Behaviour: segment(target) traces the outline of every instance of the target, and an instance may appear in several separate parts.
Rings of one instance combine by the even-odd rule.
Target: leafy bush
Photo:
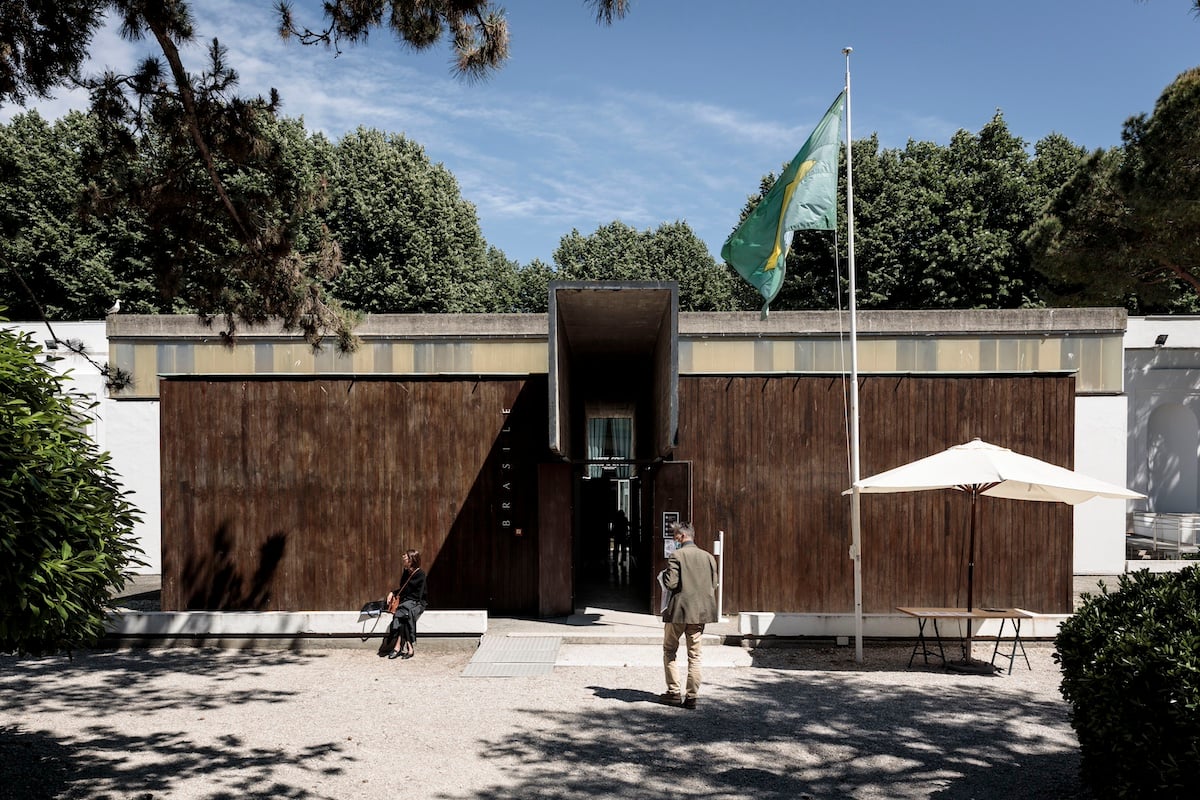
[[[1062,695],[1072,706],[1071,720],[1081,746],[1083,780],[1102,798],[1200,798],[1200,567],[1192,566],[1179,572],[1158,574],[1141,571],[1120,577],[1118,591],[1087,597],[1079,612],[1062,625],[1056,640],[1055,659],[1062,665]]]
[[[41,351],[28,336],[0,328],[0,652],[42,653],[91,645],[101,634],[113,591],[123,585],[137,559],[132,529],[139,516],[114,478],[107,453],[101,453],[85,431],[86,417],[63,387],[64,380],[37,360]]]

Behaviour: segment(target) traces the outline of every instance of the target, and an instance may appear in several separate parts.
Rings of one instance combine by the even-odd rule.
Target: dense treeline
[[[874,136],[854,142],[855,248],[860,308],[928,309],[1005,308],[1035,307],[1045,305],[1045,279],[1033,269],[1031,254],[1020,237],[1036,221],[1061,183],[1072,174],[1085,152],[1057,133],[1043,138],[1029,153],[1025,142],[1012,134],[998,112],[976,135],[960,129],[945,146],[914,140],[901,149],[882,149]],[[798,232],[789,261],[789,276],[776,307],[833,308],[845,303],[846,285],[834,278],[846,274],[846,265],[835,262],[846,253],[846,219],[841,216],[837,241],[827,232]],[[843,150],[839,189],[841,208],[845,207],[845,154]]]
[[[16,0],[0,29],[0,102],[24,102],[75,82],[90,88],[92,110],[51,123],[27,113],[0,127],[0,268],[11,278],[0,284],[0,301],[16,317],[96,318],[118,296],[129,311],[194,312],[235,325],[276,316],[314,341],[329,334],[351,347],[354,312],[538,311],[545,307],[545,285],[552,277],[678,279],[684,309],[755,308],[755,294],[714,259],[683,220],[640,232],[616,220],[591,234],[567,233],[550,263],[517,264],[482,239],[474,209],[445,168],[430,163],[419,143],[378,131],[358,130],[333,143],[278,115],[279,97],[236,97],[238,75],[215,39],[199,71],[185,65],[178,45],[199,39],[187,0],[75,0],[54,5]],[[1009,131],[1000,112],[976,134],[960,130],[947,145],[912,140],[903,148],[883,149],[874,137],[854,142],[858,303],[865,308],[968,308],[1119,304],[1137,313],[1197,309],[1200,188],[1200,76],[1193,70],[1168,87],[1153,113],[1128,120],[1122,146],[1090,155],[1057,133],[1029,146]],[[508,22],[491,0],[423,3],[420,10],[375,2],[325,4],[322,24],[312,29],[281,3],[279,32],[286,38],[340,49],[384,27],[417,50],[448,44],[456,73],[477,78],[501,67],[508,56]],[[799,232],[776,309],[829,308],[845,303],[845,214],[836,233]],[[125,38],[152,41],[162,53],[123,73],[81,76],[90,41],[108,10],[119,14]],[[625,0],[586,0],[600,23],[613,23],[630,9]],[[747,213],[776,178],[768,174],[742,211]]]
[[[946,146],[911,140],[903,149],[881,149],[875,137],[853,142],[857,299],[860,308],[921,309],[1017,308],[1051,306],[1119,306],[1133,313],[1194,313],[1200,309],[1200,68],[1181,74],[1162,94],[1152,115],[1138,115],[1125,122],[1122,146],[1090,154],[1058,133],[1040,139],[1029,153],[1026,142],[1012,135],[999,112],[977,135],[960,130]],[[846,221],[842,215],[836,238],[824,231],[798,231],[788,261],[789,276],[773,308],[835,308],[847,298],[845,277]],[[769,174],[743,211],[744,216],[774,183]],[[840,207],[845,208],[844,150],[839,185]]]
[[[733,309],[731,275],[715,263],[704,244],[685,223],[675,222],[642,232],[616,221],[585,237],[576,230],[563,238],[552,267],[538,260],[523,266],[484,242],[474,206],[462,197],[456,179],[443,165],[431,163],[421,146],[403,136],[361,128],[332,143],[321,134],[308,135],[298,121],[280,118],[262,136],[274,145],[281,170],[233,177],[263,183],[263,191],[306,200],[291,207],[277,206],[278,224],[288,229],[297,252],[318,258],[323,250],[336,247],[338,268],[323,275],[324,290],[348,310],[369,313],[544,312],[551,278],[679,280],[685,309]],[[118,192],[108,184],[108,167],[90,154],[103,124],[92,115],[74,112],[52,124],[31,111],[0,127],[0,258],[20,279],[0,282],[0,302],[14,319],[96,319],[118,298],[129,313],[221,312],[213,300],[233,291],[224,284],[238,273],[222,273],[222,242],[235,246],[221,214],[188,199],[186,176],[163,175],[153,128],[145,146],[120,166],[127,186],[137,185],[138,192]],[[182,199],[168,208],[137,198],[168,182]],[[253,320],[248,307],[238,312]]]
[[[365,312],[520,312],[546,309],[546,284],[553,278],[677,280],[685,311],[758,308],[755,292],[712,256],[684,220],[641,231],[616,220],[585,236],[575,229],[563,236],[550,264],[537,260],[522,266],[483,239],[475,210],[446,168],[430,162],[419,142],[376,130],[358,129],[333,142],[278,114],[279,97],[237,97],[238,76],[215,39],[199,72],[186,69],[178,45],[198,38],[187,2],[79,0],[49,5],[17,1],[0,33],[13,47],[0,61],[0,102],[23,102],[75,81],[90,88],[92,109],[52,122],[27,112],[0,129],[0,301],[14,318],[97,318],[118,298],[129,312],[192,312],[226,321],[225,330],[274,316],[315,342],[328,335],[353,348],[353,316]],[[1153,113],[1126,122],[1122,146],[1090,155],[1061,135],[1050,134],[1031,146],[1010,132],[1000,112],[977,133],[958,131],[947,144],[910,140],[904,148],[881,148],[875,136],[853,142],[858,304],[864,308],[1013,308],[1052,305],[1122,305],[1136,313],[1196,311],[1200,293],[1200,71],[1192,70],[1167,87]],[[507,28],[501,11],[488,0],[436,1],[415,16],[384,3],[353,4],[372,13],[345,15],[351,4],[327,4],[324,27],[311,29],[281,6],[280,32],[306,43],[354,43],[384,25],[418,50],[449,42],[458,74],[478,77],[500,67],[507,57]],[[846,217],[839,213],[839,231],[797,233],[776,309],[834,308],[846,304]],[[119,12],[127,38],[153,40],[162,53],[127,73],[80,76],[80,67],[105,9]],[[587,0],[601,23],[611,23],[629,10],[623,0]],[[776,178],[768,173],[741,213],[748,214]],[[840,169],[840,205],[845,206],[845,171]]]
[[[1035,256],[1035,266],[1061,286],[1055,304],[1122,305],[1135,313],[1196,313],[1200,308],[1200,71],[1199,67],[1183,73],[1160,95],[1152,114],[1132,117],[1124,125],[1121,147],[1097,151],[1086,160],[1057,193],[1045,214],[1025,236]]]
[[[854,142],[855,233],[860,308],[1015,308],[1054,305],[1119,305],[1135,313],[1191,312],[1197,310],[1200,188],[1200,69],[1185,73],[1165,91],[1153,114],[1126,122],[1123,146],[1090,154],[1058,133],[1029,145],[1011,133],[999,111],[977,134],[959,130],[947,145],[912,140],[903,148],[881,148],[875,135]],[[314,271],[322,294],[350,313],[544,312],[551,279],[678,280],[682,310],[756,309],[756,293],[713,256],[684,220],[641,231],[616,220],[586,235],[574,229],[562,237],[552,261],[519,264],[483,239],[476,212],[449,171],[429,160],[419,142],[363,127],[334,142],[305,130],[299,121],[264,115],[257,138],[270,144],[268,166],[255,171],[232,169],[226,180],[242,196],[258,194],[257,213],[272,216],[261,228],[284,230],[300,262],[328,266]],[[192,312],[213,315],[232,309],[252,322],[269,306],[228,262],[241,245],[213,204],[193,201],[204,194],[201,170],[177,172],[161,152],[179,144],[152,124],[130,156],[115,165],[102,145],[106,124],[95,115],[74,112],[52,124],[31,111],[0,127],[0,259],[17,280],[0,281],[0,304],[15,318],[97,319],[118,296],[125,311],[147,313]],[[846,218],[840,214],[838,232],[797,232],[776,309],[832,309],[846,303]],[[747,214],[776,179],[768,173],[741,213]],[[839,208],[845,207],[845,170],[841,169]],[[180,199],[164,204],[168,191]]]

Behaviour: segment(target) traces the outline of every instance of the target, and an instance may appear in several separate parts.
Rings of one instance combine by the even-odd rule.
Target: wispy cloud
[[[239,0],[194,0],[199,43],[186,52],[189,70],[203,69],[203,46],[215,35],[227,46],[244,94],[282,93],[284,113],[333,139],[362,125],[407,135],[456,176],[490,240],[518,260],[548,255],[560,235],[574,227],[587,231],[618,218],[640,228],[683,217],[715,252],[764,173],[779,170],[804,142],[842,82],[837,47],[797,45],[792,25],[762,26],[764,17],[785,18],[792,0],[760,0],[761,14],[733,14],[727,0],[696,0],[688,5],[690,30],[682,36],[674,3],[643,3],[620,25],[598,29],[578,1],[507,0],[514,29],[514,58],[495,79],[476,86],[452,78],[445,44],[424,55],[398,44],[388,31],[375,31],[366,45],[346,47],[342,54],[279,39],[274,3]],[[855,139],[877,132],[883,147],[903,147],[910,139],[946,142],[960,128],[977,131],[1001,105],[1013,132],[1033,141],[1055,129],[1092,147],[1116,144],[1124,118],[1153,107],[1154,98],[1178,73],[1194,64],[1195,29],[1168,4],[1117,3],[1105,14],[1088,13],[1087,0],[1017,0],[1017,12],[1000,16],[961,2],[950,11],[854,0],[813,6],[805,19],[810,41],[854,41],[856,48]],[[92,69],[130,69],[141,51],[106,27],[94,41]],[[53,119],[87,101],[78,91],[36,105]],[[295,0],[304,21],[321,24],[319,0]],[[1083,32],[1072,39],[1054,33],[1065,24]],[[1029,44],[1014,61],[1012,41]],[[20,110],[5,107],[0,121]],[[1029,28],[1031,13],[1044,23]]]
[[[137,45],[123,40],[115,26],[107,25],[98,30],[91,43],[89,61],[83,71],[85,75],[107,71],[127,72],[134,66],[141,48]],[[87,91],[81,88],[61,89],[48,99],[33,99],[25,108],[15,105],[0,106],[0,122],[9,123],[12,118],[28,109],[36,109],[44,118],[52,120],[60,118],[73,110],[83,110],[89,106],[89,97]]]
[[[214,0],[196,5],[198,40],[184,50],[188,69],[196,73],[205,66],[205,50],[215,35],[228,50],[228,62],[240,73],[239,93],[264,95],[274,87],[282,96],[284,114],[303,118],[308,129],[336,139],[361,125],[404,135],[423,145],[432,161],[444,163],[456,177],[464,197],[475,205],[485,230],[522,230],[519,239],[523,261],[534,251],[546,258],[558,237],[575,227],[587,233],[617,219],[641,229],[690,215],[693,222],[734,215],[764,172],[778,169],[808,135],[809,128],[741,108],[723,107],[705,99],[582,82],[565,95],[535,86],[466,85],[377,34],[368,46],[349,46],[337,57],[329,50],[282,41],[276,30],[277,20],[271,5]],[[97,35],[91,68],[131,69],[141,53],[155,53],[150,43],[124,43],[110,24]],[[86,98],[68,93],[41,108],[55,118],[70,108],[86,106]],[[715,226],[722,236],[728,227],[722,219]],[[713,232],[696,229],[708,239]]]

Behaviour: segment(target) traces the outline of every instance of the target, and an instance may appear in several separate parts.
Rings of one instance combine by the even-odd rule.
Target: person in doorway
[[[675,526],[673,533],[676,547],[660,577],[660,582],[670,594],[662,614],[664,623],[664,667],[667,689],[660,697],[663,703],[695,709],[701,681],[702,637],[706,623],[718,621],[716,594],[718,583],[718,572],[715,558],[694,543],[694,530],[691,524],[685,522]],[[681,694],[679,670],[676,661],[680,638],[686,639],[687,671],[685,688]]]
[[[612,533],[614,552],[613,565],[615,569],[619,563],[628,563],[629,547],[629,523],[625,513],[622,509],[616,509],[612,525]]]
[[[415,654],[415,645],[417,621],[427,606],[426,574],[421,567],[421,557],[419,551],[410,548],[402,556],[403,569],[399,587],[388,593],[386,600],[388,609],[393,615],[385,645],[381,650],[380,655],[386,654],[389,659],[410,658]],[[394,642],[393,646],[389,649],[386,644]]]

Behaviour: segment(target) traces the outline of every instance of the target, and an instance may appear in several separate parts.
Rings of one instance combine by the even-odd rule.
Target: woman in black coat
[[[402,555],[403,568],[399,587],[387,595],[388,608],[392,610],[393,617],[389,631],[389,637],[395,639],[395,644],[388,656],[389,659],[402,658],[410,658],[414,655],[417,621],[427,606],[426,575],[421,566],[421,557],[418,551],[410,549]]]

